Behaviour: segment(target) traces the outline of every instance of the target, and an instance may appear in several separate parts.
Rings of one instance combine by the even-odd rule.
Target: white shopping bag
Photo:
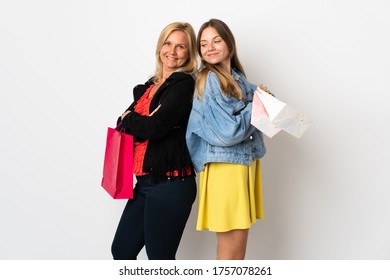
[[[257,88],[254,94],[252,111],[251,124],[271,138],[281,130],[284,130],[288,133],[298,138],[300,138],[310,125],[311,120],[306,116],[285,103],[274,97],[270,94],[258,88]]]

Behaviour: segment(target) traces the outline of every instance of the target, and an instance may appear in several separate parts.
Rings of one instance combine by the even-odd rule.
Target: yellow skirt
[[[207,164],[205,168],[200,174],[199,185],[197,230],[202,230],[207,229],[214,232],[224,232],[236,229],[248,229],[258,219],[263,219],[262,181],[261,174],[260,161],[258,160],[253,162],[251,166],[247,166],[239,164],[223,163],[215,162]]]

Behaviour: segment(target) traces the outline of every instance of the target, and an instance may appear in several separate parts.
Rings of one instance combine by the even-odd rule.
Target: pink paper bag
[[[299,139],[307,129],[312,121],[305,115],[299,112],[284,102],[276,98],[270,94],[258,88],[257,88],[254,93],[251,124],[257,128],[269,137],[272,137],[281,130],[283,130]]]
[[[129,199],[133,198],[133,138],[132,136],[119,131],[113,128],[108,128],[105,153],[103,171],[103,176],[101,186],[115,199]]]
[[[281,128],[276,127],[270,120],[269,115],[266,109],[260,99],[257,93],[255,92],[254,94],[252,107],[251,124],[262,131],[264,134],[271,138],[278,133],[281,129]]]

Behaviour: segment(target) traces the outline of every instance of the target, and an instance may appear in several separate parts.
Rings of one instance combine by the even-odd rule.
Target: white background
[[[389,96],[390,82],[390,3],[384,0],[346,1],[275,0],[271,1],[240,0],[156,1],[74,0],[54,1],[0,0],[0,181],[0,259],[111,259],[110,246],[125,200],[112,200],[100,185],[107,127],[115,124],[116,119],[132,101],[132,87],[147,80],[154,70],[156,42],[161,29],[173,21],[189,21],[197,31],[202,23],[213,17],[224,20],[235,34],[239,55],[250,81],[254,83],[264,82],[277,96],[314,120],[313,124],[300,140],[282,132],[265,142],[269,151],[262,161],[265,207],[265,219],[256,223],[250,231],[247,259],[390,259],[390,194],[389,163],[390,123]],[[215,259],[215,237],[213,233],[194,231],[197,207],[195,203],[177,255],[177,259]],[[143,251],[139,258],[146,259]]]

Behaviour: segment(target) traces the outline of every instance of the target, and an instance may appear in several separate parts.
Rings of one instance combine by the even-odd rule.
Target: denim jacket
[[[206,163],[213,162],[222,162],[249,165],[255,160],[259,159],[265,155],[266,149],[263,140],[263,134],[250,124],[251,118],[252,103],[251,103],[256,85],[249,83],[241,72],[232,70],[232,75],[242,90],[243,96],[242,100],[226,96],[222,93],[217,75],[211,71],[208,74],[203,94],[200,100],[194,95],[193,105],[186,133],[186,140],[192,161],[197,172],[204,170]]]

